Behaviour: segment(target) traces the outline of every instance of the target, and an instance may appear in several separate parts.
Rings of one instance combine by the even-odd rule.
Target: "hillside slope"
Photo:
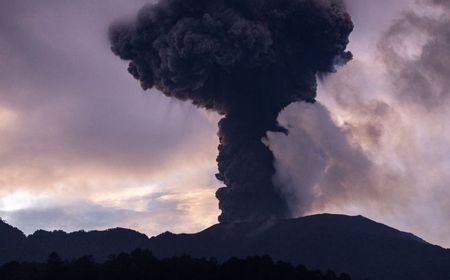
[[[428,243],[411,234],[402,232],[359,216],[355,217],[323,214],[296,219],[280,221],[261,225],[248,223],[242,224],[226,225],[218,224],[199,233],[190,235],[186,234],[176,235],[166,233],[150,239],[150,247],[157,256],[162,257],[187,253],[197,257],[212,255],[223,261],[231,256],[263,255],[267,254],[278,260],[282,260],[297,264],[303,264],[310,268],[331,269],[337,272],[347,272],[355,279],[390,279],[394,280],[409,279],[450,279],[450,251]]]
[[[144,235],[131,230],[117,229],[102,231],[66,233],[61,231],[49,232],[39,231],[25,238],[21,232],[11,227],[19,243],[0,243],[0,246],[8,246],[8,250],[0,250],[0,261],[15,259],[33,261],[44,261],[49,253],[55,251],[65,258],[72,258],[88,254],[95,256],[97,260],[104,260],[112,253],[128,252],[136,248],[144,248],[152,250],[156,257],[166,257],[187,254],[197,257],[214,257],[222,261],[234,256],[241,257],[256,255],[270,255],[273,259],[286,261],[296,264],[302,264],[310,268],[349,273],[355,279],[399,280],[406,279],[410,280],[419,279],[437,280],[450,279],[450,250],[430,244],[409,233],[402,232],[360,216],[351,216],[324,214],[288,220],[270,221],[263,224],[251,223],[217,224],[196,234],[174,234],[167,232],[149,239]],[[20,256],[10,253],[18,250],[16,246],[22,247]],[[3,239],[2,227],[0,226],[0,235]]]

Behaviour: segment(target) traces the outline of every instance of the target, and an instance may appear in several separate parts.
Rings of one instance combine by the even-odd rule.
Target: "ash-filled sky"
[[[37,229],[87,230],[114,227],[128,227],[153,235],[168,230],[176,232],[194,232],[215,223],[219,212],[214,192],[222,185],[215,178],[218,139],[216,135],[219,116],[153,92],[143,92],[136,81],[125,71],[127,65],[111,53],[107,36],[109,25],[118,18],[134,16],[146,0],[13,0],[0,0],[0,217],[29,234]],[[265,141],[274,153],[277,173],[274,180],[290,199],[291,207],[298,215],[324,212],[360,214],[403,230],[412,232],[430,242],[450,248],[450,124],[447,119],[450,104],[450,2],[439,0],[346,0],[355,28],[348,47],[354,54],[354,60],[320,82],[317,104],[295,103],[284,109],[278,120],[292,132],[288,135],[270,133]]]

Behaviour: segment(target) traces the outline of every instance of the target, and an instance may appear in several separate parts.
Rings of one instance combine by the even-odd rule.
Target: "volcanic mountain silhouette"
[[[99,261],[104,261],[111,254],[131,251],[137,248],[149,249],[159,258],[188,254],[195,257],[216,257],[220,262],[232,257],[242,257],[258,255],[268,255],[277,260],[281,260],[296,264],[302,264],[313,269],[332,270],[339,273],[345,272],[351,275],[353,280],[364,279],[411,280],[418,279],[437,280],[450,279],[450,250],[428,243],[412,234],[403,232],[360,216],[351,216],[323,214],[295,219],[274,221],[263,223],[250,223],[217,224],[198,233],[190,234],[173,234],[169,232],[149,238],[138,232],[120,228],[101,231],[67,233],[60,231],[48,232],[40,230],[27,237],[19,230],[0,222],[0,262],[4,263],[11,260],[28,261],[44,261],[51,252],[56,252],[64,258],[69,259],[85,255],[92,255]]]

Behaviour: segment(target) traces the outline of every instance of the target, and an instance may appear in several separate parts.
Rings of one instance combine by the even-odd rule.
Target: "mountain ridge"
[[[270,255],[273,259],[285,261],[295,264],[302,264],[310,268],[325,270],[330,269],[339,273],[349,273],[355,279],[384,279],[391,280],[434,279],[439,280],[450,279],[450,250],[429,243],[411,233],[407,233],[363,217],[331,214],[320,214],[287,220],[271,220],[264,223],[249,222],[225,224],[216,224],[197,233],[189,234],[176,234],[167,232],[148,238],[145,234],[122,228],[90,232],[80,231],[69,233],[61,231],[37,231],[29,236],[21,235],[12,227],[0,226],[0,236],[3,236],[2,227],[15,232],[16,242],[0,243],[7,248],[9,243],[13,244],[6,251],[0,250],[0,261],[15,259],[21,261],[44,261],[53,250],[63,257],[69,259],[85,255],[92,255],[99,261],[105,261],[109,255],[132,251],[137,248],[150,249],[157,258],[163,258],[188,254],[194,257],[213,257],[222,262],[232,257],[244,257],[258,255]],[[10,256],[3,252],[10,252]],[[22,253],[14,255],[18,251]]]

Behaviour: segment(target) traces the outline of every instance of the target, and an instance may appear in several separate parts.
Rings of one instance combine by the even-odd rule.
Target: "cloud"
[[[144,94],[123,69],[124,65],[110,54],[106,34],[111,21],[123,15],[132,15],[146,1],[94,1],[19,0],[0,2],[0,201],[21,192],[36,198],[29,203],[12,200],[10,211],[1,210],[0,216],[29,233],[39,228],[74,230],[121,226],[134,228],[151,235],[167,230],[178,232],[199,230],[215,222],[218,212],[214,191],[220,184],[214,179],[217,142],[217,117],[153,93]],[[449,247],[449,209],[450,130],[446,121],[449,111],[448,78],[448,30],[443,29],[448,19],[449,1],[393,1],[347,0],[347,4],[356,26],[349,45],[356,59],[325,80],[319,87],[319,105],[294,104],[278,118],[292,127],[290,136],[269,135],[269,143],[279,159],[276,165],[286,167],[284,176],[293,196],[310,194],[315,201],[289,202],[294,209],[311,213],[324,211],[363,215],[402,229],[414,232],[428,240]],[[405,56],[398,47],[406,44],[415,47]],[[315,130],[310,127],[315,122],[323,123],[323,130]],[[406,8],[414,9],[404,17],[399,12]],[[302,149],[311,146],[307,153]]]
[[[191,105],[174,102],[153,93],[144,95],[127,75],[121,71],[121,64],[109,54],[106,31],[111,20],[119,14],[131,12],[138,4],[125,5],[119,1],[111,3],[107,8],[101,3],[94,4],[88,1],[77,4],[67,1],[46,1],[53,2],[52,10],[45,9],[43,2],[31,4],[26,0],[2,3],[2,24],[0,36],[12,48],[2,47],[0,52],[8,58],[2,65],[1,70],[6,73],[0,80],[0,112],[2,137],[0,141],[0,156],[1,189],[15,184],[26,185],[39,183],[40,188],[50,187],[63,176],[69,178],[81,173],[88,177],[97,172],[101,176],[148,177],[153,173],[163,172],[178,164],[183,165],[183,159],[189,158],[192,164],[210,159],[215,153],[217,142],[214,135],[216,123],[205,117],[205,113],[193,109]],[[92,8],[92,13],[84,13],[86,6]],[[86,34],[87,38],[81,38],[76,35]],[[107,65],[106,70],[101,65]]]
[[[450,94],[450,82],[448,78],[450,74],[450,54],[448,50],[450,43],[450,31],[448,27],[450,23],[450,6],[440,1],[424,1],[425,7],[422,11],[406,13],[403,17],[395,22],[384,34],[378,44],[380,55],[387,67],[387,74],[395,86],[394,92],[402,102],[409,102],[417,106],[433,110],[441,106],[448,106]],[[441,5],[432,5],[436,3]]]
[[[358,42],[355,38],[365,38],[358,31],[358,20],[350,49],[355,53],[355,59],[334,74],[325,78],[319,88],[320,104],[311,105],[302,113],[301,107],[308,106],[301,103],[289,108],[279,116],[279,121],[291,126],[291,134],[287,136],[268,135],[269,145],[277,156],[277,175],[275,180],[290,187],[291,204],[299,213],[340,212],[351,214],[362,214],[401,229],[413,232],[432,242],[448,247],[450,243],[450,231],[445,227],[450,219],[450,197],[448,168],[450,164],[450,130],[445,120],[450,110],[448,99],[450,93],[448,79],[450,69],[448,48],[450,41],[447,28],[450,18],[449,5],[440,1],[419,1],[414,5],[404,6],[410,10],[391,20],[375,40],[366,39]],[[357,9],[359,5],[348,3],[350,10]],[[368,42],[373,42],[373,46],[366,48]]]
[[[134,220],[133,227],[142,229],[148,233],[168,229],[200,229],[206,219],[210,225],[216,221],[209,213],[217,215],[217,206],[212,190],[220,186],[214,177],[218,141],[215,136],[218,116],[196,109],[191,105],[169,100],[154,92],[144,93],[123,70],[123,64],[110,54],[107,32],[110,23],[118,17],[134,14],[146,1],[141,0],[129,1],[57,1],[53,0],[33,1],[0,1],[0,199],[20,192],[35,196],[48,196],[47,205],[73,198],[80,202],[43,208],[37,202],[7,214],[14,223],[29,231],[42,227],[74,229],[82,227],[100,228],[120,223],[131,226],[126,220]],[[171,199],[175,211],[179,206],[185,210],[178,221],[165,217],[166,224],[162,225],[163,218],[153,218],[159,222],[151,223],[153,211],[137,211],[121,202],[120,193],[134,191],[133,196],[154,191],[151,186],[157,186],[161,192],[178,192],[177,188],[185,190],[188,194],[208,192],[210,198],[195,202],[196,198]],[[145,201],[169,215],[174,212],[148,196]],[[185,207],[189,200],[209,207],[202,216],[197,213],[202,206]],[[96,217],[103,213],[108,216],[104,221],[83,217],[91,214]],[[198,221],[188,218],[189,214],[197,217]],[[113,197],[106,202],[102,197]],[[84,213],[77,213],[79,207]]]
[[[0,216],[29,235],[37,229],[52,230],[59,229],[69,231],[103,229],[118,227],[133,228],[149,235],[155,235],[167,230],[175,232],[193,232],[210,224],[216,219],[218,213],[210,210],[215,207],[214,189],[191,188],[190,192],[181,192],[169,189],[164,191],[154,189],[152,193],[146,192],[142,189],[130,196],[121,195],[120,199],[114,198],[105,199],[98,202],[84,198],[72,198],[59,194],[54,193],[38,197],[24,192],[11,194],[0,200]]]
[[[331,118],[329,111],[319,103],[314,104],[302,103],[297,103],[286,108],[279,119],[280,124],[290,129],[289,135],[273,133],[268,133],[268,142],[271,149],[275,153],[277,174],[274,179],[282,192],[286,192],[286,196],[291,198],[291,209],[301,215],[312,208],[320,207],[331,200],[336,200],[338,196],[347,196],[355,198],[359,192],[369,193],[374,190],[369,187],[374,184],[369,181],[373,178],[371,172],[372,164],[360,147],[351,144],[348,131],[336,125]]]

